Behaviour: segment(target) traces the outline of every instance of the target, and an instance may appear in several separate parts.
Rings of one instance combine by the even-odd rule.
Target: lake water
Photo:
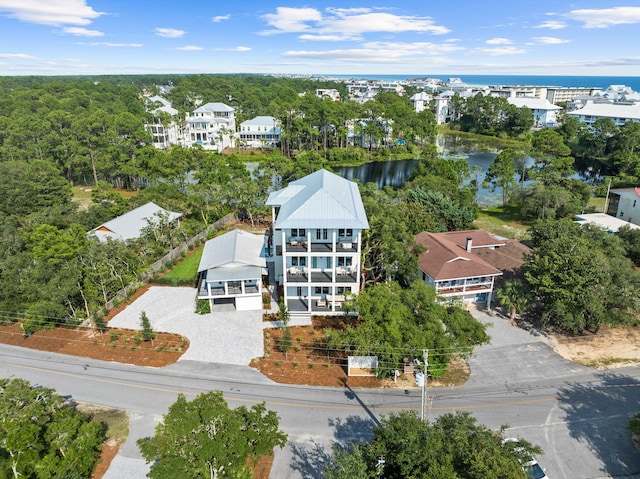
[[[388,186],[396,188],[402,186],[411,178],[412,172],[418,163],[416,159],[377,161],[353,167],[343,167],[335,169],[335,173],[350,180],[358,180],[363,184],[372,182],[376,184],[379,189]],[[475,165],[479,166],[478,180],[481,184],[486,172],[500,150],[496,147],[483,146],[477,142],[466,140],[456,134],[438,134],[436,142],[439,154],[444,158],[453,159],[462,159],[467,161],[471,168]],[[477,198],[479,205],[490,205],[499,203],[502,198],[498,195],[480,186]]]
[[[437,134],[436,144],[439,153],[443,158],[468,161],[471,170],[475,166],[479,166],[478,177],[479,187],[477,195],[477,203],[482,206],[501,204],[502,199],[500,191],[492,192],[482,186],[485,175],[489,167],[501,149],[501,147],[483,144],[455,134]],[[418,163],[417,159],[409,159],[405,160],[392,160],[371,162],[355,167],[343,167],[335,169],[335,173],[350,180],[359,180],[362,184],[369,183],[375,183],[380,189],[386,186],[397,188],[402,186],[411,179],[412,172]],[[578,171],[576,177],[583,180],[592,182],[597,181],[598,175],[590,170]],[[531,166],[534,160],[529,158],[526,166]]]

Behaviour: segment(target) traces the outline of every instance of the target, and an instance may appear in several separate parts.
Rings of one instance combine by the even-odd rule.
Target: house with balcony
[[[613,121],[617,127],[621,127],[628,121],[640,122],[640,103],[599,103],[592,101],[587,101],[582,108],[572,111],[567,112],[568,116],[577,118],[580,122],[592,127],[598,119],[607,118]]]
[[[271,116],[258,116],[250,120],[243,121],[240,125],[240,130],[237,135],[239,139],[241,147],[250,148],[274,148],[279,144],[281,136],[281,128],[278,120]]]
[[[235,135],[236,126],[235,117],[235,109],[223,103],[208,103],[194,110],[193,113],[186,118],[184,136],[186,146],[199,145],[208,150],[217,150],[220,154],[225,148],[233,146]]]
[[[510,97],[506,99],[511,105],[515,106],[519,109],[528,108],[532,113],[534,121],[534,128],[554,127],[558,126],[557,113],[562,110],[562,108],[549,102],[545,97],[545,99],[529,97]]]
[[[357,184],[323,169],[292,182],[286,188],[270,193],[267,203],[272,209],[272,241],[269,261],[273,261],[276,281],[282,287],[283,299],[291,314],[308,315],[314,314],[333,315],[343,314],[342,308],[346,294],[356,294],[360,289],[362,231],[368,228],[368,222]]]
[[[197,300],[209,300],[212,312],[216,305],[231,305],[237,310],[262,310],[262,276],[266,274],[266,261],[264,251],[265,237],[236,229],[207,241],[204,247],[198,269],[197,292]]]
[[[416,242],[425,247],[426,251],[419,256],[419,265],[421,278],[425,283],[433,286],[438,296],[443,300],[450,301],[454,300],[469,303],[485,303],[490,307],[496,279],[503,275],[503,271],[489,262],[490,258],[479,254],[495,251],[508,245],[505,240],[501,240],[482,230],[469,230],[465,231],[440,233],[421,232],[415,236]],[[524,259],[524,255],[520,254],[520,265]],[[494,260],[498,259],[498,254],[493,254]]]

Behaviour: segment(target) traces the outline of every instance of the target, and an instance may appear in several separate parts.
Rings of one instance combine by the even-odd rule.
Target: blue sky
[[[640,75],[640,1],[583,1],[511,0],[483,2],[476,0],[430,1],[426,0],[312,1],[302,2],[240,0],[233,2],[207,0],[0,0],[0,75],[130,74],[149,73],[244,73],[357,74],[506,74],[636,76]]]

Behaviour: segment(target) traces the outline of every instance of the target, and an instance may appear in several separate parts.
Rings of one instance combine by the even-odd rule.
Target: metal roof
[[[281,206],[274,225],[277,229],[294,228],[344,228],[365,229],[369,227],[365,211],[357,184],[328,171],[321,169],[303,178],[292,182],[284,189],[271,193],[266,204],[273,206]]]
[[[569,112],[567,112],[567,115],[574,116],[589,116],[607,118],[616,118],[639,121],[640,119],[640,104],[624,104],[598,103],[588,102],[583,108]]]
[[[236,229],[206,242],[198,268],[198,272],[215,269],[233,270],[238,268],[255,267],[260,269],[266,267],[266,260],[264,256],[264,236],[260,236],[238,229]],[[211,280],[211,272],[207,272],[207,278]]]
[[[210,102],[194,110],[194,113],[209,112],[234,112],[235,109],[223,103],[217,102]]]
[[[143,229],[159,219],[159,215],[167,215],[167,218],[170,222],[180,218],[183,214],[166,210],[152,202],[150,202],[137,208],[107,222],[90,231],[90,233],[96,236],[99,240],[104,242],[109,238],[125,241],[131,239],[139,238],[142,234]]]
[[[526,97],[510,97],[506,99],[510,104],[519,108],[526,107],[532,110],[536,110],[553,111],[562,110],[562,108],[550,102],[545,98],[545,99]]]

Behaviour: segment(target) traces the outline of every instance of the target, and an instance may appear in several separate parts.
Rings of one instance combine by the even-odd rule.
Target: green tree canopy
[[[502,433],[505,427],[499,431],[494,431],[479,423],[467,412],[447,413],[431,423],[421,421],[414,412],[404,411],[382,419],[379,426],[374,427],[371,442],[353,445],[349,448],[335,446],[332,458],[325,467],[325,478],[330,479],[376,478],[401,479],[413,478],[430,479],[526,479],[527,475],[521,465],[534,455],[541,453],[541,449],[523,440],[518,441],[518,448],[510,447],[509,443],[503,443]]]
[[[104,436],[102,425],[76,410],[66,399],[58,395],[51,389],[33,387],[26,381],[19,379],[0,379],[0,477],[44,479],[59,478],[76,478],[89,477],[99,456]]]
[[[151,470],[147,476],[152,479],[173,479],[179,477],[194,479],[252,478],[247,461],[255,461],[263,456],[272,454],[275,447],[284,447],[288,438],[279,428],[279,418],[275,412],[266,410],[264,404],[258,404],[249,409],[243,406],[233,409],[229,408],[220,391],[213,391],[199,395],[190,402],[181,393],[157,427],[153,437],[138,440],[138,445],[145,460],[151,464]]]
[[[356,355],[369,355],[378,356],[381,367],[381,375],[388,375],[390,371],[399,368],[405,358],[411,359],[421,357],[423,349],[430,349],[428,374],[437,378],[446,372],[447,366],[453,355],[467,356],[472,350],[473,346],[485,343],[489,341],[485,326],[476,320],[466,311],[457,306],[444,306],[437,301],[434,289],[420,281],[415,281],[410,288],[403,289],[396,282],[382,283],[368,287],[361,291],[355,299],[354,307],[358,318],[357,324],[345,330],[329,330],[325,336],[328,346],[334,349],[346,351]]]
[[[526,280],[541,304],[543,322],[573,333],[581,333],[586,330],[596,332],[604,324],[634,323],[633,313],[640,310],[640,276],[631,266],[631,261],[625,257],[625,251],[618,237],[608,234],[601,229],[587,226],[583,227],[568,219],[564,220],[540,220],[531,229],[534,253],[524,265]]]

